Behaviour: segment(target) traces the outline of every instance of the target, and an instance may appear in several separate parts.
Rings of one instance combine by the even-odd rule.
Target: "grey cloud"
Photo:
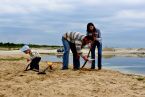
[[[114,40],[112,39],[116,39],[117,44],[123,39],[117,35],[126,35],[126,33],[131,34],[132,31],[137,32],[141,32],[143,33],[139,33],[143,37],[145,30],[144,28],[145,22],[144,14],[145,10],[145,4],[144,0],[118,0],[120,1],[113,0],[109,0],[105,1],[101,0],[78,0],[58,0],[58,3],[54,0],[45,0],[40,2],[40,0],[30,0],[29,3],[24,0],[19,0],[21,1],[14,0],[12,4],[12,0],[6,0],[10,2],[1,1],[1,6],[3,3],[3,7],[0,7],[0,10],[5,9],[5,11],[4,12],[0,12],[0,36],[2,37],[5,35],[7,35],[12,38],[7,38],[7,41],[14,41],[15,37],[22,37],[23,35],[27,36],[27,42],[51,44],[61,44],[61,36],[63,32],[70,31],[79,31],[84,33],[85,35],[86,26],[88,22],[93,22],[101,31],[104,38],[104,44],[112,43],[110,44],[113,45]],[[53,37],[57,36],[59,38],[54,42],[53,43],[53,38],[49,36],[53,36]],[[1,41],[6,40],[2,38],[0,40]],[[13,35],[9,33],[11,33],[16,33]],[[130,38],[130,41],[134,39]],[[25,40],[24,40],[20,42],[25,42]],[[137,36],[138,38],[141,37],[141,36]],[[18,39],[17,43],[20,40]],[[29,35],[25,35],[26,33]],[[118,38],[114,38],[114,37],[118,37]],[[10,5],[13,4],[15,5]],[[49,5],[52,4],[51,6]],[[8,6],[10,7],[5,7]]]

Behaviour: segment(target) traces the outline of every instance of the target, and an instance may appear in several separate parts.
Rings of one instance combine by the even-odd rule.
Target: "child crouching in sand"
[[[39,72],[39,63],[41,59],[41,58],[38,52],[34,51],[31,50],[28,45],[24,45],[20,50],[26,54],[29,54],[30,56],[31,57],[27,59],[27,62],[31,61],[30,64],[30,69],[28,70],[34,70],[38,72]]]

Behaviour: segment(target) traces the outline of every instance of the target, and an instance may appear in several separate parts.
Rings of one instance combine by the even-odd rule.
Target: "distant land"
[[[0,48],[3,49],[11,49],[9,50],[14,49],[18,49],[25,45],[29,45],[31,49],[32,48],[55,48],[53,49],[58,48],[62,47],[63,46],[55,45],[44,45],[34,44],[30,44],[16,43],[12,43],[8,42],[6,43],[0,42]]]
[[[48,45],[34,44],[30,44],[18,43],[4,42],[0,42],[0,50],[17,50],[21,48],[21,47],[25,45],[29,45],[31,49],[32,48],[41,48],[54,49],[62,48],[64,46],[60,45]],[[119,47],[112,47],[106,46],[102,48],[104,49],[102,50],[107,51],[105,50],[109,51],[111,51],[109,50],[113,51]],[[134,49],[132,48],[123,47],[121,47],[125,49],[125,48],[129,50]],[[140,49],[138,50],[142,49],[145,49],[145,48],[133,48],[136,49]]]

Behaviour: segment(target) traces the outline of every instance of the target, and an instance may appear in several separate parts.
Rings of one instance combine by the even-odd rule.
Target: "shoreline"
[[[103,67],[103,69],[108,70],[110,70],[115,72],[119,72],[126,75],[130,75],[134,76],[132,75],[136,76],[140,76],[145,77],[145,74],[138,73],[130,71],[125,70],[121,70],[117,69],[118,70],[111,68]]]
[[[145,48],[104,48],[102,52],[103,55],[123,55],[130,54],[131,55],[132,54],[133,55],[137,54],[135,55],[145,55]],[[57,49],[47,49],[49,50],[45,49],[35,49],[37,48],[34,49],[32,48],[33,51],[36,51],[40,53],[41,54],[57,54]],[[19,50],[0,50],[0,54],[21,54],[23,53]],[[82,52],[85,54],[87,54],[89,50],[90,49],[82,49]],[[97,50],[96,48],[96,52],[97,54]]]
[[[126,48],[128,49],[122,48],[116,48],[115,50],[115,47],[112,51],[112,47],[111,49],[104,49],[103,52],[103,58],[108,59],[108,58],[119,57],[135,57],[144,58],[145,56],[145,49],[137,48],[139,49],[135,48],[130,49]],[[1,57],[3,56],[8,57],[8,60],[17,60],[23,59],[28,57],[29,56],[23,53],[19,50],[12,50],[10,51],[0,50],[0,58],[1,58],[0,60],[6,60]],[[57,49],[48,49],[50,50],[42,49],[33,49],[31,50],[36,51],[43,55],[43,54],[46,55],[44,54],[48,55],[46,54],[50,55],[60,56],[64,55],[61,53],[57,53]],[[118,70],[116,71],[121,71],[126,74],[134,74],[143,75],[145,74],[140,74],[135,72],[131,72],[127,71],[127,72],[128,73],[124,72],[122,70]],[[87,54],[89,49],[84,49],[82,50],[84,54]],[[112,68],[107,68],[113,70],[115,69]],[[70,54],[72,54],[71,51]],[[19,59],[14,59],[17,58]],[[97,50],[96,51],[97,53]],[[97,57],[97,54],[96,55]],[[12,56],[12,59],[11,58]]]
[[[0,49],[0,61],[3,60],[9,61],[13,60],[11,61],[16,60],[24,60],[24,59],[29,57],[29,56],[25,54],[18,50],[6,51],[1,51]],[[103,58],[107,58],[105,59],[116,57],[139,57],[144,58],[145,56],[145,54],[140,54],[139,52],[139,55],[135,53],[131,54],[133,53],[121,54],[119,53],[123,51],[116,52],[114,53],[110,53],[113,51],[109,52],[111,51],[107,51],[103,53]],[[42,50],[38,49],[32,49],[35,51],[41,52],[39,53],[43,55],[42,56],[46,54],[47,56],[47,54],[49,55],[62,56],[62,54],[58,55],[56,51],[56,49],[51,50],[47,50],[41,49]],[[140,75],[145,76],[144,74],[140,74],[135,72],[131,72],[124,70],[116,70],[112,68],[109,68],[104,66],[104,70],[105,69],[116,71],[119,71],[125,74],[129,74]],[[86,54],[88,53],[86,53],[87,51],[86,49],[82,51]],[[50,53],[47,53],[48,52]]]

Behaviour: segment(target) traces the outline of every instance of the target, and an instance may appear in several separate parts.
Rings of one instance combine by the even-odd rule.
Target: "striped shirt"
[[[79,32],[68,32],[64,34],[63,37],[70,42],[75,44],[77,53],[81,54],[82,53],[81,48],[82,50],[82,40],[84,39],[85,35],[84,35]]]

